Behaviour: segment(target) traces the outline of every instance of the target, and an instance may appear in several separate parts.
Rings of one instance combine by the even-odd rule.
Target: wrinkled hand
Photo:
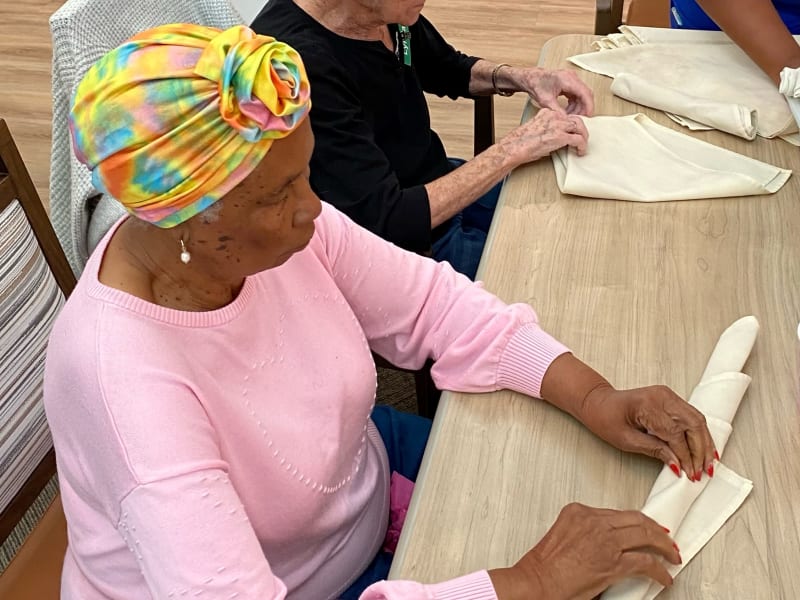
[[[490,573],[500,600],[514,600],[518,598],[546,598],[550,600],[572,600],[591,599],[621,579],[633,576],[650,577],[665,586],[672,585],[672,578],[658,558],[662,557],[674,564],[680,564],[681,559],[678,548],[669,536],[667,530],[640,512],[600,509],[574,503],[563,508],[556,521],[540,542],[515,565],[508,570],[494,570]]]
[[[534,68],[532,69],[524,69],[518,77],[520,87],[529,94],[534,101],[541,107],[573,115],[579,115],[592,116],[594,109],[593,92],[577,75],[573,70],[550,70]],[[566,108],[562,107],[558,100],[561,95],[567,98]]]
[[[569,115],[542,107],[534,117],[513,130],[499,142],[508,156],[512,157],[516,165],[524,164],[547,156],[552,152],[566,146],[574,147],[579,155],[585,154],[588,141],[588,132],[585,125],[580,117]]]
[[[703,414],[686,402],[665,386],[653,386],[628,390],[617,390],[608,384],[596,388],[586,396],[577,416],[594,434],[622,450],[643,454],[656,458],[670,466],[676,475],[680,475],[679,465],[691,480],[700,480],[703,470],[713,477],[713,462],[718,456]]]

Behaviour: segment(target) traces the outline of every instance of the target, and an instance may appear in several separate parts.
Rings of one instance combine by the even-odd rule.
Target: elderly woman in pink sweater
[[[168,25],[140,34],[96,63],[76,91],[72,112],[74,150],[93,173],[95,184],[125,205],[131,214],[116,224],[95,251],[53,330],[46,363],[45,400],[58,458],[59,478],[70,533],[62,585],[62,599],[297,599],[542,598],[590,598],[623,576],[640,575],[671,583],[660,558],[677,564],[681,556],[666,531],[644,515],[572,505],[563,511],[548,534],[514,565],[428,585],[383,579],[371,566],[381,554],[389,523],[391,459],[403,444],[424,446],[424,440],[389,435],[372,420],[377,379],[371,351],[412,369],[434,358],[433,377],[439,388],[480,392],[507,387],[557,405],[618,448],[648,454],[690,474],[713,473],[714,447],[701,415],[665,387],[617,390],[541,329],[529,305],[507,305],[449,268],[386,243],[321,203],[308,186],[308,165],[314,143],[308,121],[308,85],[301,61],[292,48],[239,26],[223,32],[191,25]],[[552,150],[565,143],[574,127],[568,115],[556,115]]]

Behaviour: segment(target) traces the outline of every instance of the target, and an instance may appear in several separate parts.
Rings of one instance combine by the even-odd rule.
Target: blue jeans
[[[371,417],[376,426],[386,448],[389,460],[390,472],[396,472],[415,482],[430,432],[432,421],[413,414],[401,412],[387,406],[376,406],[373,410]],[[356,600],[369,585],[385,579],[388,575],[394,555],[380,550],[372,562],[354,583],[339,596],[340,600]]]
[[[448,261],[455,270],[474,280],[502,186],[500,182],[472,204],[449,220],[447,230],[432,245],[433,257],[438,261]],[[466,162],[460,159],[449,159],[452,164],[458,166]]]

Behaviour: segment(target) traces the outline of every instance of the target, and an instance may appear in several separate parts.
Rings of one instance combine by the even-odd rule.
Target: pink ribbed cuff
[[[567,347],[555,339],[533,322],[522,327],[516,332],[507,345],[498,366],[497,382],[500,387],[509,389],[535,397],[540,397],[542,379],[545,373],[555,358],[569,351]]]
[[[426,586],[428,590],[431,594],[430,598],[437,600],[498,600],[490,578],[487,571],[483,570],[442,583],[433,584]]]

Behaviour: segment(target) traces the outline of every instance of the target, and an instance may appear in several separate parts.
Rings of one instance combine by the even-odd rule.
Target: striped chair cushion
[[[0,512],[5,509],[53,444],[46,422],[42,398],[42,385],[47,339],[55,317],[64,301],[64,296],[52,275],[19,202],[14,201],[0,213],[0,474]]]

